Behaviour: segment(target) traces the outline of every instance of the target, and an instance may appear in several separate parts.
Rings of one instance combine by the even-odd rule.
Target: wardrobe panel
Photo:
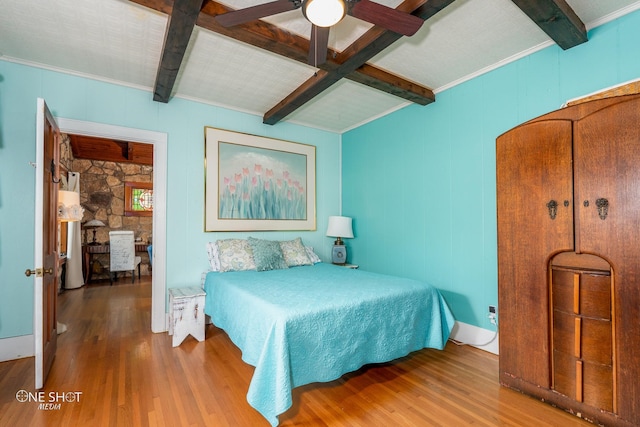
[[[550,386],[551,376],[550,368],[549,299],[547,264],[551,253],[573,249],[572,148],[572,128],[570,120],[552,120],[522,125],[497,139],[497,166],[498,256],[500,333],[500,374],[502,383],[508,383],[515,377],[534,384]],[[524,358],[529,362],[520,363]]]
[[[640,326],[640,199],[640,98],[630,98],[600,110],[576,122],[574,141],[575,161],[576,203],[579,208],[576,217],[576,248],[584,252],[600,254],[610,262],[615,274],[613,308],[615,328],[615,351],[617,411],[620,417],[640,424]]]
[[[575,201],[577,209],[576,222],[576,251],[597,254],[606,258],[612,263],[615,270],[628,262],[637,263],[637,246],[630,247],[629,242],[640,231],[640,99],[633,99],[612,105],[589,115],[575,123],[574,149]]]

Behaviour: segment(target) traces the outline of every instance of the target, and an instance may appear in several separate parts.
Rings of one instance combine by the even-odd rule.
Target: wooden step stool
[[[173,347],[179,346],[189,334],[199,341],[203,341],[205,337],[204,324],[205,315],[204,312],[205,298],[206,294],[204,290],[197,286],[192,287],[180,288],[173,288],[169,289],[170,297],[169,306],[169,335],[173,335],[172,342]]]

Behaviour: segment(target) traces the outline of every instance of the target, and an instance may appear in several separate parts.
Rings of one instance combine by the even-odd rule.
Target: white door
[[[57,223],[57,205],[59,170],[59,149],[60,133],[57,125],[44,100],[38,97],[37,106],[36,151],[35,229],[35,241],[34,270],[27,270],[27,275],[34,274],[34,326],[35,348],[35,386],[38,390],[43,387],[55,356],[57,340],[57,324],[56,320],[57,300],[57,270],[58,266]]]

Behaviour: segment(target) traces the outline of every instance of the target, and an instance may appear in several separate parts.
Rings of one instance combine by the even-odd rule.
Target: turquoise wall
[[[487,317],[488,305],[497,305],[497,260],[495,174],[495,138],[522,122],[557,109],[567,100],[640,77],[640,10],[589,32],[589,42],[566,51],[553,46],[437,94],[436,102],[425,107],[413,105],[343,134],[343,214],[354,218],[355,239],[348,239],[349,260],[364,269],[426,280],[441,289],[458,321],[492,330]]]
[[[167,104],[153,102],[150,92],[8,62],[0,62],[0,339],[33,333],[33,279],[25,278],[24,269],[33,267],[34,245],[34,203],[35,169],[28,164],[35,160],[36,98],[45,98],[54,116],[168,133],[167,210],[167,254],[166,277],[167,287],[199,283],[201,274],[208,266],[205,248],[206,242],[225,237],[251,235],[274,239],[284,239],[301,236],[304,242],[314,246],[325,260],[330,258],[329,253],[333,240],[324,235],[328,216],[338,214],[340,207],[340,187],[339,166],[341,137],[337,134],[285,123],[272,126],[264,125],[260,117],[180,99],[173,99]],[[316,189],[317,215],[317,232],[225,233],[204,233],[204,128],[209,126],[315,145],[317,177]]]
[[[203,159],[203,129],[205,125],[315,145],[317,149],[317,232],[262,233],[266,238],[283,239],[300,235],[327,260],[333,239],[323,236],[328,216],[340,213],[340,158],[342,154],[342,213],[354,217],[355,238],[347,241],[350,262],[361,264],[361,268],[425,280],[441,289],[459,321],[490,329],[486,314],[488,304],[497,304],[495,189],[495,137],[519,123],[558,108],[566,100],[640,77],[640,57],[637,53],[640,38],[640,10],[589,32],[590,42],[565,52],[553,46],[438,94],[436,103],[423,107],[413,105],[344,134],[340,135],[285,123],[274,126],[263,125],[259,117],[179,99],[163,104],[153,102],[149,92],[8,62],[0,60],[0,296],[0,339],[33,333],[33,280],[24,277],[24,269],[32,267],[34,227],[34,169],[28,164],[35,159],[35,131],[36,97],[44,97],[55,116],[168,133],[167,216],[167,287],[198,282],[207,264],[204,244],[211,240],[245,233],[203,233],[204,192]]]

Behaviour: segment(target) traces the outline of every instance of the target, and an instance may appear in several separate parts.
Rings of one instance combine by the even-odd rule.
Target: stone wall
[[[145,243],[152,243],[152,216],[125,216],[124,182],[153,182],[153,166],[125,163],[80,159],[74,159],[67,135],[63,135],[61,148],[60,163],[70,171],[80,173],[80,194],[81,204],[85,210],[82,224],[96,218],[107,225],[96,229],[96,241],[102,243],[109,242],[109,230],[133,230],[136,238]],[[141,274],[147,275],[151,272],[148,253],[135,253],[142,257]],[[94,256],[94,260],[98,260],[103,267],[104,277],[108,277],[107,273],[109,263],[108,256]],[[83,244],[93,241],[93,230],[83,230]],[[102,276],[95,276],[97,272],[94,268],[94,277],[99,278]]]

